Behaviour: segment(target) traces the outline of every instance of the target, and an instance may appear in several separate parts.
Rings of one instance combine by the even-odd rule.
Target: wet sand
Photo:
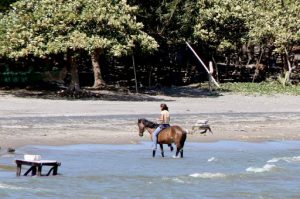
[[[195,91],[177,90],[171,96],[155,95],[117,94],[103,91],[103,96],[110,96],[106,99],[75,100],[57,99],[46,99],[18,96],[13,93],[0,91],[0,147],[5,148],[10,147],[14,148],[29,145],[49,145],[90,144],[125,144],[149,140],[149,136],[145,133],[144,137],[138,137],[137,118],[146,118],[153,121],[159,116],[159,104],[163,102],[169,106],[173,124],[178,124],[190,131],[196,120],[208,119],[214,134],[207,133],[206,136],[196,133],[188,135],[188,142],[207,142],[223,140],[252,141],[291,140],[300,140],[300,97],[284,95],[262,96],[247,96],[222,93],[218,96],[209,96],[201,95]]]

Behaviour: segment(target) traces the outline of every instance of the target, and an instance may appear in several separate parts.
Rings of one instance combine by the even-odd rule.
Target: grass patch
[[[282,84],[275,82],[263,82],[259,83],[222,83],[221,86],[221,91],[223,92],[227,92],[238,93],[248,95],[270,95],[279,94],[296,95],[300,95],[300,86],[292,85],[287,86],[283,86]]]

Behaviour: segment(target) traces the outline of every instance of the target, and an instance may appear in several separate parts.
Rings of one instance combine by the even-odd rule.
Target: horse
[[[180,157],[183,158],[183,149],[184,145],[187,135],[187,131],[183,130],[180,126],[172,126],[162,130],[158,135],[158,144],[160,145],[161,153],[162,157],[164,157],[163,144],[168,144],[169,146],[173,143],[175,143],[176,147],[177,147],[175,156],[173,157],[177,158],[179,157],[178,155],[180,151]],[[159,125],[159,124],[150,121],[145,119],[138,119],[139,135],[141,138],[146,129],[147,130],[151,136],[151,140],[152,139],[152,135],[155,130]],[[156,151],[154,149],[152,155],[154,158],[155,156]]]

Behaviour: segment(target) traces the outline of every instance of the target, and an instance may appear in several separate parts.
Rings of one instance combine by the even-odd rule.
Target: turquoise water
[[[29,146],[18,149],[15,155],[3,155],[0,159],[0,164],[14,165],[14,159],[23,158],[23,154],[39,154],[44,159],[55,159],[62,163],[58,170],[59,175],[46,177],[16,177],[14,171],[0,170],[0,198],[22,199],[29,198],[171,198],[250,198],[300,198],[300,141],[294,141],[251,143],[247,142],[222,141],[210,143],[186,143],[183,159],[172,159],[173,154],[165,148],[165,158],[160,157],[159,152],[155,158],[151,158],[151,142],[128,145],[75,145],[55,147],[49,146]]]

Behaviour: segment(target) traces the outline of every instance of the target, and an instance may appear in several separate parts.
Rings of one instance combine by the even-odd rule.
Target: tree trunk
[[[69,86],[69,90],[72,91],[79,91],[80,89],[79,80],[78,69],[76,59],[72,54],[69,58],[70,65],[71,81]]]
[[[99,59],[99,55],[100,55],[98,50],[94,50],[91,54],[91,58],[93,70],[94,76],[94,83],[93,88],[100,88],[106,85],[105,81],[103,80],[100,66]]]

